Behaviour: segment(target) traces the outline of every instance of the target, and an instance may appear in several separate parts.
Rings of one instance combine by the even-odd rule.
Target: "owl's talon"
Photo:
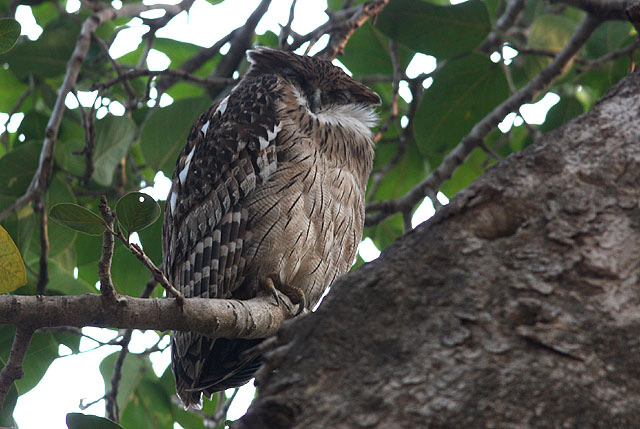
[[[296,317],[302,313],[306,306],[306,299],[304,293],[303,293],[300,299],[300,301],[298,305],[298,308],[296,312],[293,316],[294,317]]]
[[[266,289],[275,297],[277,307],[280,305],[279,293],[283,294],[289,298],[293,304],[298,304],[298,307],[296,311],[292,316],[295,317],[302,313],[305,308],[307,303],[304,292],[300,288],[280,283],[278,277],[272,276],[266,277],[265,284]]]
[[[268,277],[265,282],[265,286],[274,297],[276,301],[276,306],[280,306],[280,301],[277,289],[276,288],[273,279],[270,277]]]

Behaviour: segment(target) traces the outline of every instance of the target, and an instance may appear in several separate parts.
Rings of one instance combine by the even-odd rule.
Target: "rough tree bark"
[[[418,428],[639,427],[640,416],[640,74],[635,73],[622,80],[592,110],[493,167],[427,222],[383,252],[380,258],[338,281],[317,313],[285,326],[279,335],[282,343],[291,342],[270,352],[268,369],[259,377],[260,395],[236,428]]]

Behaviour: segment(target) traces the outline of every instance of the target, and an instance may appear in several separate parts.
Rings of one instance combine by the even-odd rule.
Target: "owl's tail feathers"
[[[262,362],[262,357],[258,355],[244,356],[243,352],[253,348],[264,340],[260,339],[213,339],[189,333],[175,332],[172,341],[172,368],[176,382],[176,389],[182,405],[186,409],[191,408],[200,409],[202,405],[202,394],[210,398],[214,393],[231,388],[239,387],[247,383],[255,374]]]
[[[186,410],[191,409],[195,409],[197,410],[202,409],[202,392],[189,389],[182,388],[182,390],[178,385],[177,390],[180,405]]]

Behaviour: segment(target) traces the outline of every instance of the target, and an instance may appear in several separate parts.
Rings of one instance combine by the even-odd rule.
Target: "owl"
[[[248,51],[249,68],[242,80],[223,98],[214,104],[197,120],[178,159],[166,205],[163,229],[163,260],[167,278],[187,297],[247,300],[262,294],[288,297],[300,310],[313,308],[331,283],[350,268],[354,260],[364,223],[365,190],[374,157],[374,144],[371,130],[377,119],[373,106],[380,104],[380,97],[366,86],[352,79],[340,68],[325,60],[266,48]],[[261,357],[243,353],[263,340],[211,338],[190,332],[174,332],[172,339],[172,366],[178,394],[185,407],[199,406],[202,396],[244,384],[253,377],[261,362]]]

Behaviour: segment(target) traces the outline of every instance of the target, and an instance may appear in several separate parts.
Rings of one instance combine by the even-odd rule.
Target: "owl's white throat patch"
[[[346,104],[334,104],[323,106],[316,112],[311,111],[309,103],[307,99],[297,88],[293,87],[293,93],[300,105],[306,108],[309,114],[313,117],[317,118],[321,123],[333,126],[338,126],[358,134],[371,135],[371,128],[377,124],[379,118],[376,112],[372,106],[358,103]]]
[[[378,120],[378,116],[372,107],[364,104],[345,104],[343,105],[331,105],[322,108],[314,114],[320,122],[332,126],[339,126],[358,134],[371,135],[371,128],[375,126]]]

